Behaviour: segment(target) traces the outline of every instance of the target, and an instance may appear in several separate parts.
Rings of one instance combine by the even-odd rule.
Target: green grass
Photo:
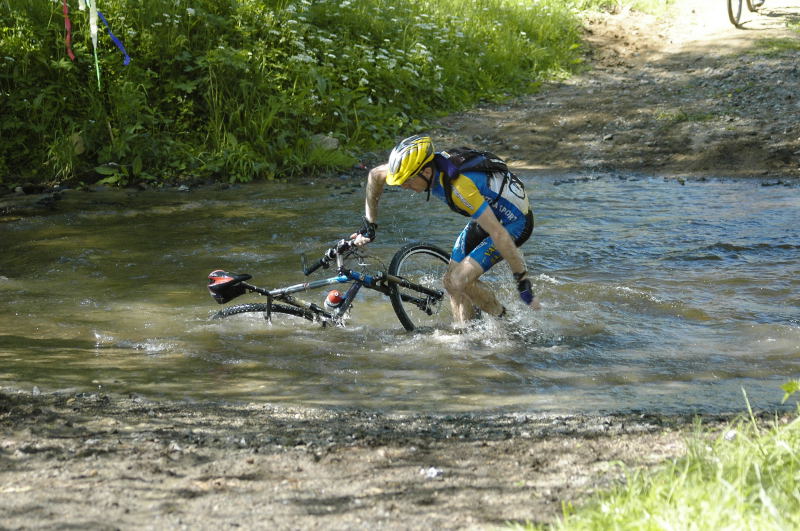
[[[768,56],[776,56],[784,54],[788,52],[795,52],[800,51],[800,38],[767,38],[756,41],[750,53],[752,54]]]
[[[547,529],[580,530],[741,530],[800,529],[800,417],[789,422],[776,419],[770,426],[762,427],[750,414],[749,418],[736,422],[715,438],[699,427],[689,442],[687,455],[652,471],[630,470],[624,484],[599,496],[587,505],[578,509],[567,506],[563,519]]]
[[[240,181],[298,176],[352,164],[354,154],[391,147],[396,139],[419,131],[435,116],[534,90],[542,80],[569,75],[581,62],[580,30],[574,0],[273,0],[104,0],[100,8],[134,60],[127,67],[101,25],[98,52],[102,82],[98,89],[87,14],[70,1],[75,61],[70,61],[65,52],[61,2],[40,0],[0,0],[0,185],[31,181],[50,183],[103,180],[122,185],[143,182],[161,183],[185,179]],[[327,152],[311,140],[321,134],[337,139],[341,148]]]
[[[777,56],[789,53],[800,51],[800,35],[795,37],[775,38],[763,38],[756,41],[750,53],[752,54],[768,56]],[[787,28],[796,33],[800,34],[800,21],[796,17],[789,18],[786,24]]]

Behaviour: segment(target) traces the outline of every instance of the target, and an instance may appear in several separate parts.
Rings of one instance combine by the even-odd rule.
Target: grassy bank
[[[128,67],[100,22],[97,56],[100,69],[99,87],[90,35],[88,11],[80,11],[76,0],[69,1],[74,61],[67,56],[61,0],[0,0],[0,185],[24,182],[93,182],[101,178],[116,184],[175,181],[186,178],[234,181],[290,176],[350,164],[354,153],[390,147],[397,137],[418,131],[430,117],[535,89],[540,80],[567,74],[580,63],[579,26],[576,9],[604,3],[596,1],[544,0],[534,2],[507,0],[247,0],[220,2],[209,0],[99,0],[98,7],[132,58]]]
[[[609,529],[642,530],[680,529],[684,530],[731,529],[767,530],[800,528],[800,490],[797,485],[800,474],[800,418],[776,420],[767,428],[753,418],[751,411],[749,416],[735,424],[715,438],[700,427],[689,443],[687,455],[682,459],[668,463],[655,471],[633,471],[626,475],[625,483],[599,496],[588,505],[576,510],[567,504],[562,521],[546,529],[581,530]],[[793,382],[789,394],[797,391],[800,384]]]

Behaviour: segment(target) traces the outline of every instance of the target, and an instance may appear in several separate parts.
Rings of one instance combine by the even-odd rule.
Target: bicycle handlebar
[[[306,277],[321,267],[326,268],[330,267],[330,262],[340,255],[352,249],[355,245],[352,240],[348,240],[342,239],[334,246],[328,249],[319,260],[314,263],[309,267],[303,267],[303,272]]]

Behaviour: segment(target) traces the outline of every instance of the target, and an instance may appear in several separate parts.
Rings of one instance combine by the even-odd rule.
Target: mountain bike
[[[745,0],[731,0],[727,0],[727,7],[729,19],[733,25],[738,28],[741,27],[740,20],[741,20],[742,8]],[[765,0],[746,0],[748,10],[752,12],[757,12],[758,9],[763,6]]]
[[[270,322],[280,316],[297,317],[327,325],[344,326],[359,290],[365,288],[381,293],[389,298],[394,312],[406,330],[412,331],[420,327],[434,327],[448,325],[452,322],[451,311],[442,283],[450,258],[449,254],[436,246],[424,243],[409,243],[395,253],[387,270],[379,260],[366,254],[350,240],[340,240],[310,266],[302,259],[302,270],[306,277],[321,268],[328,269],[335,262],[336,274],[330,277],[273,289],[266,289],[248,283],[252,275],[215,270],[208,275],[208,290],[217,303],[224,304],[246,293],[254,293],[268,298],[266,303],[249,303],[233,305],[216,312],[211,318],[218,319],[248,313],[261,313]],[[331,287],[340,284],[349,284],[345,292],[335,289],[327,291],[322,306],[296,298],[296,294]],[[371,261],[380,262],[378,270],[372,270]]]

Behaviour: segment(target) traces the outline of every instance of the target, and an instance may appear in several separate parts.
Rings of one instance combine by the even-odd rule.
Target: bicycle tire
[[[745,0],[727,0],[727,9],[730,22],[735,26],[740,28],[740,24],[742,9],[742,5]],[[753,0],[747,0],[748,4]]]
[[[747,4],[749,11],[753,12],[757,12],[760,7],[762,7],[765,2],[765,0],[747,0]]]
[[[411,243],[398,250],[391,261],[388,271],[390,275],[401,277],[425,287],[444,291],[442,280],[449,264],[450,254],[433,245],[416,243]],[[412,302],[407,300],[403,300],[403,296],[425,296],[410,288],[394,285],[390,293],[390,299],[395,313],[406,330],[412,331],[420,327],[434,327],[452,324],[452,311],[447,296],[432,308],[432,314],[428,314]]]
[[[246,303],[232,306],[222,309],[213,315],[211,319],[221,319],[244,313],[266,313],[269,309],[268,303]],[[292,306],[272,303],[271,313],[281,313],[313,320],[313,316],[305,309]]]

